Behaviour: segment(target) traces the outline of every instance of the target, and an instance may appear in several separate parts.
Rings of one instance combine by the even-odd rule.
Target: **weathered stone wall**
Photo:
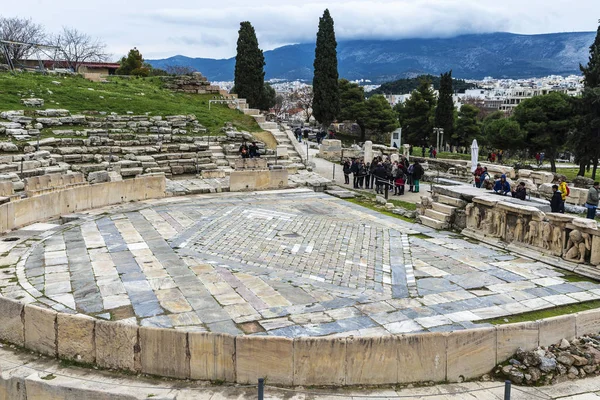
[[[280,169],[276,170],[240,170],[232,171],[230,175],[230,192],[254,190],[269,189],[286,188],[288,185],[288,171],[285,169]]]
[[[190,75],[170,76],[166,76],[160,77],[163,82],[164,87],[170,90],[178,92],[204,94],[220,94],[220,87],[215,85],[211,85],[206,78],[199,72],[195,72]]]
[[[160,198],[165,196],[166,181],[164,175],[150,175],[117,182],[112,182],[93,185],[79,186],[43,194],[33,197],[6,203],[0,205],[0,232],[4,232],[37,222],[46,220],[79,211],[107,206],[132,201],[138,201],[153,198]]]
[[[225,334],[202,333],[134,326],[76,315],[63,314],[29,305],[25,306],[12,299],[0,297],[0,338],[50,356],[84,361],[104,367],[185,379],[218,380],[242,383],[255,383],[260,376],[272,383],[286,385],[348,385],[404,383],[448,380],[454,382],[477,377],[490,372],[496,365],[514,354],[517,348],[530,350],[582,335],[596,333],[600,330],[600,309],[524,323],[443,333],[410,334],[378,337],[342,338],[298,338],[233,336]]]

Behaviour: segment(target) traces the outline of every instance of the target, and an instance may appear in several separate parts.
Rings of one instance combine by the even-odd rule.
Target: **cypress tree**
[[[327,8],[319,21],[319,27],[317,35],[314,65],[313,90],[313,103],[312,105],[314,117],[326,128],[334,121],[340,110],[339,99],[338,78],[336,42],[334,28],[334,22],[330,15],[329,11]]]
[[[238,35],[236,60],[234,78],[234,84],[233,93],[237,93],[240,98],[245,98],[251,108],[259,108],[262,100],[264,83],[264,68],[265,64],[263,52],[258,46],[258,42],[254,28],[249,21],[240,22],[239,37]]]
[[[571,142],[580,166],[579,175],[584,175],[585,171],[585,166],[593,165],[592,179],[596,179],[596,175],[600,153],[600,107],[597,105],[600,104],[600,27],[599,25],[594,43],[590,47],[590,54],[587,66],[580,66],[584,79],[584,88],[580,104],[580,120],[579,129],[572,138]]]
[[[594,43],[590,47],[590,54],[589,61],[587,66],[580,65],[580,70],[582,71],[584,78],[584,83],[586,88],[592,88],[600,86],[600,25],[599,25],[595,39]]]
[[[441,74],[440,79],[440,84],[438,102],[435,114],[435,126],[444,129],[444,137],[449,139],[454,137],[454,105],[452,97],[453,96],[452,77],[452,71],[450,70],[449,72]]]

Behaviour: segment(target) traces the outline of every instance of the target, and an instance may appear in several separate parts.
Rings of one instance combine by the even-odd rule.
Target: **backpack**
[[[407,170],[409,174],[412,174],[414,170],[414,164],[411,164],[408,168],[408,170]]]
[[[566,196],[569,196],[570,194],[570,189],[567,184],[566,186],[565,184],[566,192]]]

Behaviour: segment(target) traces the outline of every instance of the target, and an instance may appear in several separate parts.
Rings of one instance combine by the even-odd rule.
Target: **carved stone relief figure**
[[[538,241],[539,237],[537,236],[542,232],[538,232],[538,225],[539,225],[537,221],[531,220],[528,225],[529,228],[527,233],[525,237],[525,242],[530,245],[537,246]]]
[[[548,250],[552,248],[552,234],[553,232],[551,224],[549,222],[545,222],[543,223],[542,234],[543,244],[543,248],[548,249]]]
[[[566,251],[564,257],[566,260],[571,261],[578,263],[584,263],[586,257],[588,253],[591,249],[590,239],[590,235],[586,233],[583,233],[578,230],[574,230],[570,232]]]
[[[517,221],[513,231],[512,237],[512,241],[516,241],[521,242],[523,239],[524,222],[523,218],[519,216],[517,219]]]
[[[493,219],[494,217],[493,212],[490,208],[485,211],[484,217],[480,224],[480,227],[485,230],[485,231],[488,235],[492,235],[494,232]]]
[[[554,227],[552,235],[552,249],[554,254],[558,256],[562,256],[563,248],[562,235],[563,231],[562,228],[558,227]]]

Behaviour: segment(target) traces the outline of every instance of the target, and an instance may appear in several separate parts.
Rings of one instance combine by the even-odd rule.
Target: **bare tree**
[[[73,70],[77,72],[82,63],[93,61],[101,62],[107,60],[108,55],[105,51],[106,45],[98,40],[91,37],[89,35],[79,31],[75,28],[63,27],[62,32],[58,35],[54,37],[53,44],[59,48],[57,58],[61,58],[68,63]]]
[[[298,107],[304,111],[305,121],[309,122],[313,112],[312,108],[313,98],[313,94],[312,87],[306,86],[292,93],[291,98],[292,102]]]
[[[190,75],[197,70],[190,66],[176,65],[167,65],[165,68],[166,72],[171,75]]]
[[[9,18],[0,16],[0,39],[3,40],[24,43],[31,43],[42,44],[45,40],[46,36],[42,25],[34,23],[31,19],[27,19],[15,17]],[[9,57],[15,61],[24,59],[32,53],[34,46],[30,45],[8,45]]]

